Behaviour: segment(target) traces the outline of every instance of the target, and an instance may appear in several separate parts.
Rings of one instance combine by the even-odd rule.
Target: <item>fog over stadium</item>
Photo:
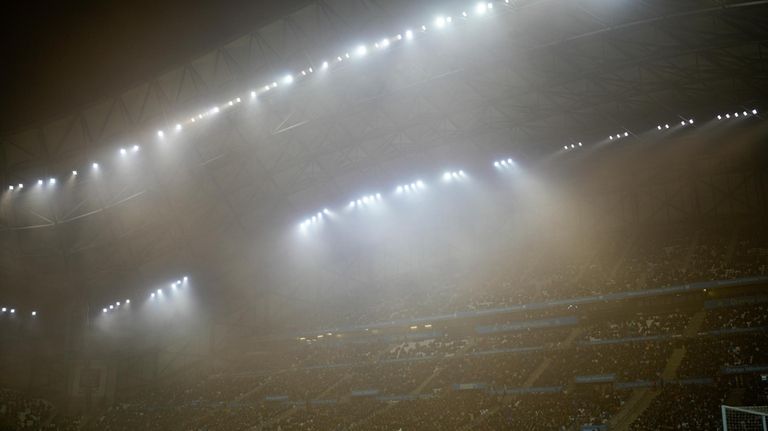
[[[593,431],[677,429],[768,430],[768,238],[767,69],[768,1],[555,0],[421,1],[326,0],[322,1],[138,5],[73,3],[38,12],[18,5],[16,22],[8,22],[6,96],[0,135],[0,430],[568,430]]]

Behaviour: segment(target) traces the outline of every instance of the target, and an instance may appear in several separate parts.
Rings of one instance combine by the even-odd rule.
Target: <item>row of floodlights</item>
[[[680,126],[694,125],[694,119],[691,118],[686,120],[684,119],[680,121]],[[670,129],[670,127],[669,123],[664,123],[666,124],[661,124],[657,125],[657,130],[661,131]]]
[[[7,313],[11,315],[16,315],[16,308],[2,307],[0,309],[0,314],[4,314]],[[32,310],[34,311],[29,312],[32,317],[36,317],[37,315],[37,311]]]
[[[370,49],[384,50],[397,41],[414,39],[414,31],[407,28],[404,32],[375,41],[372,46],[360,45],[350,52],[345,53],[336,57],[336,63],[340,63],[355,56],[360,57],[366,56]],[[241,96],[227,101],[224,105],[212,107],[196,115],[189,117],[186,121],[177,123],[171,129],[177,133],[181,132],[186,124],[190,124],[219,113],[225,108],[232,107],[242,102]],[[263,93],[275,88],[281,84],[286,85],[292,84],[295,80],[315,73],[315,69],[310,66],[293,75],[289,74],[261,87]],[[477,2],[474,8],[475,16],[483,16],[494,7],[493,2]],[[453,22],[453,17],[440,15],[433,20],[432,27],[440,29]],[[118,150],[121,156],[125,156],[132,152],[136,153],[141,149],[137,144],[127,148],[123,147]],[[7,186],[10,191],[23,189],[25,185],[21,184]],[[320,70],[328,69],[332,63],[323,60],[320,64]],[[156,132],[159,139],[166,137],[166,130],[161,129]],[[257,90],[250,90],[250,99],[256,99],[259,93]],[[466,10],[460,13],[463,18],[469,18],[470,14]],[[426,24],[420,26],[421,32],[426,32],[429,28]],[[49,178],[48,183],[52,185],[56,183],[56,178]],[[93,162],[91,166],[94,170],[99,168],[98,163]],[[40,179],[36,184],[43,185],[44,181]],[[71,175],[76,176],[78,171],[73,170]],[[504,0],[504,4],[509,4],[509,0]]]
[[[119,154],[122,156],[126,156],[129,152],[136,153],[141,149],[138,145],[134,145],[129,148],[124,147],[119,149]],[[51,177],[46,180],[40,179],[36,181],[36,185],[41,186],[47,184],[52,186],[57,184],[57,180],[55,177]],[[7,190],[12,191],[16,190],[19,191],[25,188],[23,183],[19,183],[16,185],[9,185]],[[99,170],[100,166],[97,162],[92,162],[91,165],[92,170],[96,171]],[[71,177],[77,177],[79,173],[78,170],[71,170]]]
[[[1,308],[0,309],[0,314],[4,314],[7,313],[11,315],[16,315],[16,309],[14,308],[3,307]],[[33,317],[37,316],[37,311],[32,310],[29,314],[29,315]]]
[[[170,290],[174,291],[181,287],[182,285],[188,281],[188,277],[184,276],[183,278],[171,283]],[[164,290],[161,288],[159,288],[155,291],[150,293],[150,299],[153,299],[159,296],[163,296]]]
[[[404,40],[411,40],[414,36],[413,30],[408,29],[391,37],[382,38],[371,45],[362,44],[335,57],[335,61],[330,62],[326,60],[319,62],[319,70],[327,70],[333,63],[341,63],[354,57],[361,58],[366,56],[372,49],[383,50],[387,49],[392,43]],[[265,94],[281,85],[291,85],[297,80],[317,72],[314,67],[310,66],[294,74],[287,74],[264,85],[260,86],[260,90],[250,90],[250,100],[258,98],[260,92]],[[183,123],[176,123],[172,129],[179,133],[186,124],[193,123],[221,112],[222,107],[216,106],[191,117]],[[476,16],[482,16],[494,7],[493,2],[480,2],[475,5],[474,10]],[[435,18],[432,24],[434,28],[441,29],[452,23],[454,19],[450,16],[441,16]],[[238,97],[227,102],[224,107],[231,107],[241,102],[242,98]],[[157,131],[157,136],[163,139],[167,133],[162,129]],[[419,26],[422,32],[426,32],[428,28],[427,24]],[[461,14],[463,18],[469,18],[470,14],[464,10]],[[509,0],[503,0],[508,5]]]
[[[383,196],[379,193],[365,195],[349,202],[348,208],[352,209],[375,204],[383,200]],[[399,185],[394,190],[394,194],[402,194],[411,193],[426,189],[426,183],[420,179],[410,182],[410,183]],[[333,213],[325,207],[324,209],[300,223],[299,227],[303,229],[320,222]],[[462,170],[447,171],[442,174],[443,181],[449,182],[466,178],[467,174]],[[514,159],[509,158],[501,160],[494,161],[494,166],[501,168],[508,168],[515,165]]]
[[[426,187],[425,183],[421,179],[416,181],[405,185],[400,185],[395,189],[396,193],[408,193],[412,192],[417,191]]]
[[[358,207],[373,204],[377,202],[382,200],[382,197],[380,193],[373,194],[367,195],[349,202],[349,207],[353,208],[354,207]]]
[[[732,113],[718,114],[716,118],[719,120],[726,119],[743,117],[747,117],[751,114],[752,115],[757,115],[758,113],[757,109],[753,109],[750,111],[742,111],[741,113],[737,111]]]
[[[566,145],[565,144],[563,148],[566,150],[570,150],[579,148],[583,146],[582,143],[583,142],[579,142],[575,144]]]
[[[494,166],[498,168],[510,168],[515,166],[515,163],[513,159],[509,158],[507,159],[506,159],[494,161]]]
[[[131,303],[130,299],[126,299],[122,302],[118,301],[103,308],[102,309],[102,313],[105,314],[119,309],[122,307],[128,307]],[[188,277],[186,275],[181,279],[177,280],[171,284],[171,289],[175,290],[181,286],[188,281]],[[163,289],[158,289],[150,294],[150,299],[153,299],[157,296],[163,294]]]

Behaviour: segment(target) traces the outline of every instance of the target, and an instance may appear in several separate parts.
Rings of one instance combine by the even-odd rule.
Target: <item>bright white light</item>
[[[435,19],[434,23],[437,28],[442,28],[445,26],[446,22],[445,18],[441,16],[440,16]]]
[[[265,92],[266,91],[269,91],[270,90],[270,86],[268,85],[264,87]]]
[[[734,117],[738,117],[739,115],[739,113],[738,112],[734,112]]]
[[[4,312],[8,311],[7,310],[7,308],[6,307],[2,307],[1,311]]]
[[[32,311],[31,314],[34,318],[37,314],[37,313],[36,311]]]
[[[120,301],[116,302],[116,306],[120,306],[122,304],[119,302]]]
[[[493,3],[489,2],[487,4],[487,8],[489,9],[493,9]]]
[[[624,136],[626,137],[630,134],[628,132],[624,132]]]
[[[452,23],[452,18],[453,17],[449,16],[447,17],[446,18],[446,22],[448,23]]]
[[[256,93],[255,91],[251,91],[250,93],[250,97],[253,99],[257,98],[256,97]]]
[[[566,149],[567,151],[568,147],[567,145],[566,145],[564,145],[564,149]]]
[[[329,66],[329,65],[327,61],[323,61],[321,65],[322,70],[323,69],[327,69]]]
[[[743,116],[747,116],[748,115],[747,111],[743,111]]]
[[[329,215],[330,215],[330,211],[326,208],[324,208],[323,211],[324,214]],[[186,278],[185,276],[185,280],[186,282]]]
[[[180,131],[181,131],[183,127],[182,126],[181,124],[176,124],[175,127],[175,131],[179,132]]]
[[[693,119],[689,119],[688,122],[689,124],[693,124],[694,122],[694,120]]]
[[[449,172],[447,172],[443,174],[443,179],[447,181],[449,181],[451,178],[451,173]]]
[[[722,116],[718,114],[717,117],[718,120],[721,120],[722,118]]]
[[[156,291],[158,295],[161,294],[162,294],[162,289],[157,289],[157,291]]]
[[[669,129],[669,124],[665,124],[665,129]]]
[[[380,46],[383,48],[385,48],[389,46],[390,44],[390,42],[388,38],[384,38],[380,43]]]
[[[24,185],[21,183],[19,183],[17,187],[19,188],[17,189],[23,189]]]
[[[468,15],[466,11],[462,11],[462,16],[466,18],[467,16],[468,18]]]
[[[113,304],[112,306],[111,304],[109,307],[110,310],[113,310],[114,308]]]
[[[421,28],[422,31],[426,31],[427,29],[426,25],[422,25]]]
[[[42,179],[38,179],[37,183],[38,185],[42,185],[43,184],[43,180]]]
[[[581,147],[582,147],[582,143],[580,142],[578,142],[578,146]],[[509,162],[512,163],[512,161]]]
[[[366,46],[362,45],[361,45],[357,47],[355,53],[359,56],[363,56],[367,54],[367,50]]]
[[[312,67],[310,66],[308,69],[308,71],[309,73],[313,73],[314,71]]]
[[[684,126],[686,125],[686,122],[685,121],[681,121],[681,125]]]
[[[72,173],[73,176],[77,176],[78,174],[77,170],[73,170]]]
[[[95,162],[93,162],[91,166],[92,166],[92,169],[99,169],[99,164]]]
[[[345,58],[349,59],[350,57],[350,53],[348,52],[347,51],[344,55]]]
[[[103,308],[102,311],[103,313],[107,313],[107,309],[105,308]]]
[[[126,299],[125,302],[126,304],[130,304],[130,299]]]
[[[119,151],[120,155],[122,156],[126,155],[127,152],[125,148],[121,148]]]
[[[403,186],[399,186],[396,188],[396,192],[398,193],[402,193],[403,191]]]
[[[11,185],[7,188],[11,191],[15,190],[14,189],[14,186],[12,185]]]
[[[487,10],[487,6],[485,2],[479,2],[475,7],[475,12],[477,15],[481,15],[485,14]]]
[[[757,115],[757,112],[759,112],[755,109],[754,109],[751,111],[753,115]]]
[[[155,292],[151,293],[150,297],[153,298],[155,298],[156,294],[154,293]]]
[[[11,310],[10,308],[10,313],[13,314],[14,314],[16,310],[12,308]]]
[[[405,33],[405,37],[408,41],[409,40],[413,39],[413,32],[410,30],[406,30]]]
[[[283,77],[282,82],[285,84],[289,84],[293,83],[294,79],[294,77],[290,74]]]
[[[164,136],[164,132],[162,130],[158,130],[157,133],[157,135],[159,138],[163,138]]]

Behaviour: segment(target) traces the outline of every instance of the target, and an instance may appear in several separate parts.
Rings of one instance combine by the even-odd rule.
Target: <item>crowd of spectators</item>
[[[406,329],[404,334],[387,333],[348,337],[318,328],[313,339],[302,339],[273,351],[265,348],[255,356],[242,356],[222,372],[158,384],[120,401],[81,424],[78,419],[52,421],[49,404],[7,391],[0,392],[0,419],[3,426],[14,429],[166,430],[239,430],[258,424],[265,430],[330,430],[341,429],[404,430],[455,429],[471,425],[475,430],[496,429],[569,430],[584,424],[603,424],[620,409],[632,390],[615,390],[612,382],[648,381],[661,391],[634,426],[633,430],[710,429],[723,394],[706,385],[679,386],[665,383],[662,375],[675,349],[686,348],[677,373],[678,378],[718,378],[727,367],[768,364],[768,338],[760,331],[716,333],[690,338],[682,336],[696,311],[682,311],[666,306],[657,311],[646,302],[642,308],[619,314],[616,309],[594,314],[569,306],[540,310],[533,308],[514,314],[487,314],[453,326]],[[665,246],[657,247],[658,240],[639,239],[627,245],[622,241],[611,242],[593,256],[563,261],[545,252],[520,257],[517,269],[501,271],[477,289],[446,286],[411,291],[406,288],[384,299],[371,296],[375,304],[361,303],[338,315],[332,327],[503,307],[548,300],[675,285],[684,283],[765,274],[767,253],[756,240],[711,238],[705,234],[693,238],[670,236]],[[764,302],[707,309],[701,332],[725,329],[747,329],[768,326]],[[563,326],[525,327],[520,321],[571,317]],[[577,377],[611,375],[608,383],[579,383]],[[640,340],[618,343],[616,339],[674,335],[674,339]],[[503,332],[481,333],[480,326]],[[543,386],[555,392],[538,394]],[[528,394],[524,388],[540,388]]]
[[[45,422],[50,418],[52,410],[51,404],[44,400],[35,398],[28,397],[18,392],[6,389],[0,389],[0,429],[36,430],[41,429]]]

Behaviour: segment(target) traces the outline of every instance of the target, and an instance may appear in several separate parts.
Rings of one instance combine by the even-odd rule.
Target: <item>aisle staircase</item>
[[[706,309],[701,309],[692,316],[688,324],[683,332],[683,337],[696,337],[701,331],[701,329],[706,318]]]
[[[624,431],[629,430],[630,426],[647,408],[660,392],[659,390],[648,388],[640,388],[633,390],[628,400],[616,414],[609,420],[609,429],[613,431]]]

